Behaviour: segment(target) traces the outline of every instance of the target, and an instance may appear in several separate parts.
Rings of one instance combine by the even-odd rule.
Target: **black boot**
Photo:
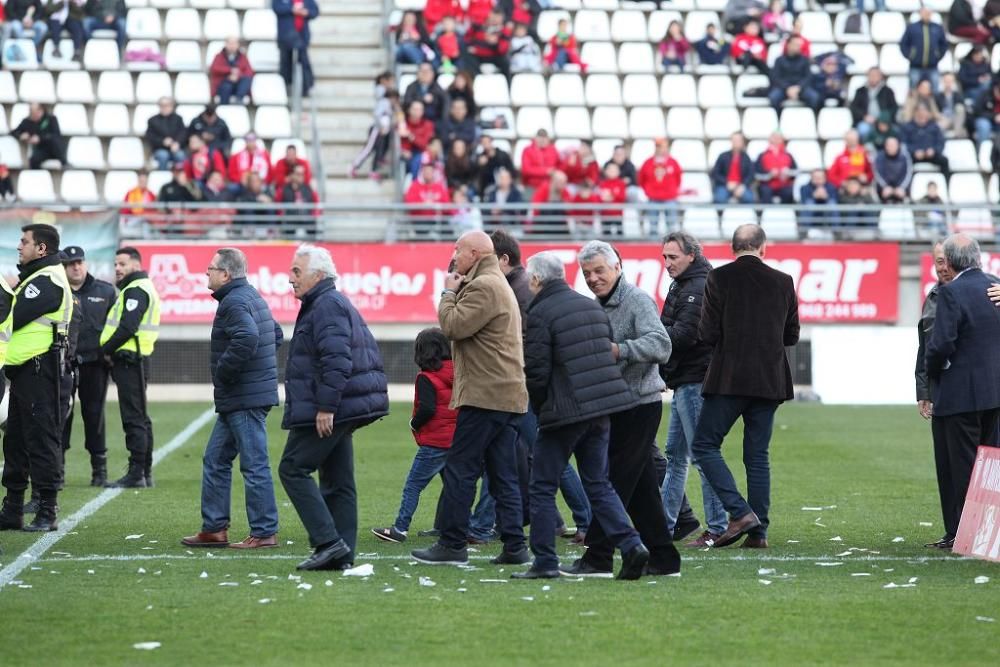
[[[24,505],[23,512],[29,514],[34,514],[38,512],[40,504],[40,498],[39,493],[36,489],[32,488],[31,494],[29,502]]]
[[[144,476],[145,484],[147,488],[152,488],[154,485],[154,480],[152,475],[151,468],[144,470]]]
[[[58,527],[57,514],[58,508],[54,492],[51,497],[42,498],[39,502],[39,508],[32,522],[23,528],[27,532],[44,532],[55,531]]]
[[[130,462],[128,470],[126,474],[117,480],[108,482],[104,485],[109,488],[145,488],[146,484],[142,466],[143,465]]]
[[[15,495],[9,494],[3,499],[2,508],[0,511],[0,530],[21,530],[23,527],[23,495]]]
[[[90,486],[95,487],[103,487],[107,482],[107,460],[105,454],[91,455],[92,474],[92,478],[90,482]]]

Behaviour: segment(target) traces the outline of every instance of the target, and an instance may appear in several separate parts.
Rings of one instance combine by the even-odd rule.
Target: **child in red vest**
[[[626,200],[627,183],[620,176],[620,169],[617,163],[609,162],[604,166],[603,178],[598,184],[596,192],[601,202],[608,204],[624,204]],[[601,219],[605,233],[609,235],[620,235],[622,231],[622,221],[623,209],[619,207],[610,207],[600,211]]]
[[[576,38],[569,30],[569,22],[565,19],[560,19],[557,25],[557,33],[549,40],[549,49],[545,57],[545,64],[559,72],[568,64],[572,63],[580,67],[581,72],[586,73],[587,65],[581,61]]]
[[[449,341],[439,328],[429,328],[420,332],[415,340],[414,359],[421,370],[416,379],[414,407],[410,425],[418,448],[404,486],[398,515],[392,527],[375,528],[371,531],[375,537],[386,542],[401,543],[406,541],[410,523],[418,505],[420,495],[433,478],[443,470],[456,426],[457,411],[449,407],[452,395],[454,372]]]

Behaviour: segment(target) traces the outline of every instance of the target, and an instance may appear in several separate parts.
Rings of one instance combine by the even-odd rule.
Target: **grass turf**
[[[407,406],[396,405],[391,417],[358,433],[354,447],[360,509],[359,563],[372,562],[376,573],[368,578],[343,577],[338,573],[295,573],[294,564],[309,551],[304,531],[275,478],[282,524],[280,549],[250,554],[186,550],[177,541],[199,528],[200,457],[211,423],[156,467],[156,489],[124,492],[80,525],[0,592],[0,662],[11,665],[104,664],[456,664],[661,664],[665,662],[771,664],[999,664],[1000,623],[982,619],[1000,618],[1000,572],[995,564],[966,560],[921,547],[941,534],[927,425],[909,408],[850,408],[792,404],[779,409],[772,446],[773,495],[769,552],[684,550],[683,576],[626,582],[602,580],[506,581],[512,569],[491,566],[483,559],[498,552],[498,545],[473,552],[472,570],[412,564],[408,551],[431,541],[417,537],[400,546],[378,542],[367,529],[392,522],[414,447],[406,426]],[[59,497],[64,518],[100,492],[85,486],[90,472],[79,441],[69,453],[68,489]],[[158,443],[166,443],[208,406],[160,403],[152,407]],[[5,567],[38,538],[33,534],[0,533]],[[232,539],[242,539],[247,529],[238,472],[234,484]],[[439,483],[426,491],[410,534],[430,525]],[[272,468],[276,467],[284,441],[278,409],[269,418]],[[738,428],[726,443],[728,458],[740,480]],[[114,473],[125,464],[121,435],[110,433]],[[699,486],[693,474],[688,487],[700,515]],[[161,642],[161,647],[148,651],[132,648],[138,642]],[[580,552],[560,541],[565,561]],[[980,574],[992,578],[987,584],[973,584]]]

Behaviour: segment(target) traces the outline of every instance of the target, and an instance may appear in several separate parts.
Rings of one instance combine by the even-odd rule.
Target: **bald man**
[[[474,499],[476,482],[485,466],[489,481],[489,492],[496,500],[497,523],[504,548],[502,554],[491,561],[495,564],[525,564],[532,560],[524,540],[522,503],[516,464],[518,426],[527,410],[528,401],[523,364],[520,311],[514,294],[501,271],[490,237],[479,230],[465,233],[457,242],[453,257],[454,271],[446,277],[438,311],[440,326],[451,341],[455,373],[451,406],[458,409],[457,425],[445,466],[439,541],[430,548],[412,551],[413,558],[422,563],[464,565],[468,563],[467,542],[471,506]]]

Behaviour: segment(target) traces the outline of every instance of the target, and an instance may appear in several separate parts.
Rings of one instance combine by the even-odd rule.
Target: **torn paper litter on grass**
[[[161,642],[152,641],[150,642],[141,642],[133,644],[133,648],[140,650],[151,650],[156,649],[161,647]]]
[[[370,563],[366,563],[343,571],[343,576],[365,577],[370,576],[374,573],[374,566]]]
[[[984,584],[989,582],[990,581],[989,577],[985,576],[978,576],[974,578],[974,583],[977,584]]]

